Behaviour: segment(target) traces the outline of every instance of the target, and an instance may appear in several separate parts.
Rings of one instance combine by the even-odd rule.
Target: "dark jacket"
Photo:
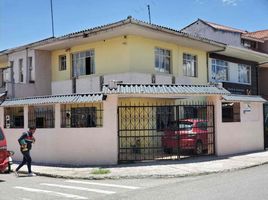
[[[30,151],[32,147],[32,144],[35,140],[35,138],[34,138],[32,133],[27,131],[28,132],[24,132],[20,138],[19,137],[18,141],[21,146],[26,144],[27,146],[27,150]],[[21,149],[22,151],[22,146]]]

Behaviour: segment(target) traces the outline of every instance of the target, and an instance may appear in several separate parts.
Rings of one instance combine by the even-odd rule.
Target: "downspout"
[[[226,50],[226,46],[225,45],[224,49],[212,51],[208,51],[206,55],[207,69],[207,83],[209,83],[209,54],[213,53],[222,52]]]
[[[11,82],[11,91],[12,89],[11,93],[11,97],[14,98],[15,96],[15,88],[14,73],[14,60],[13,63],[11,67],[10,68],[10,74],[11,78],[10,76]],[[7,55],[8,57],[8,54]]]

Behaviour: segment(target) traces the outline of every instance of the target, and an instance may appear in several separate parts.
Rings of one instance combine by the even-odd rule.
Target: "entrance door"
[[[264,147],[267,148],[268,148],[268,104],[264,104]]]

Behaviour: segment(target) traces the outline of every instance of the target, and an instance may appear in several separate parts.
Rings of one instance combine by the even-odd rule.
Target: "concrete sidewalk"
[[[200,175],[238,170],[261,165],[268,164],[268,151],[261,152],[239,155],[225,156],[226,157],[209,156],[199,157],[173,161],[155,161],[142,163],[130,164],[125,164],[113,166],[101,167],[104,169],[110,170],[110,173],[102,175],[95,175],[91,173],[95,170],[99,168],[96,167],[76,167],[72,168],[66,167],[62,167],[34,165],[32,167],[33,172],[40,176],[56,177],[60,178],[79,179],[109,179],[132,178],[149,178],[172,177],[180,177]],[[22,173],[26,173],[27,166],[25,166],[19,171]],[[11,167],[14,169],[18,166],[15,164]]]

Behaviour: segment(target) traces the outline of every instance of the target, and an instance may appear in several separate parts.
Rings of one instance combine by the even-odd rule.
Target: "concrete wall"
[[[15,52],[9,55],[9,60],[14,62],[13,68],[14,76],[14,94],[16,98],[23,97],[34,96],[47,95],[51,95],[51,68],[50,61],[51,59],[50,52],[46,51],[31,50],[25,51],[27,50],[23,50],[18,52]],[[26,76],[28,76],[27,69],[27,53],[28,57],[32,57],[32,66],[33,68],[32,77],[35,82],[31,83],[27,82]],[[19,77],[19,59],[23,59],[23,82],[20,82]],[[9,81],[7,84],[8,96],[11,96],[12,92],[12,85]],[[9,69],[9,73],[11,73],[10,71]]]
[[[183,28],[183,32],[190,33],[188,34],[197,35],[206,38],[216,41],[231,45],[235,46],[242,47],[241,42],[240,33],[231,32],[227,31],[217,30],[200,21],[195,22],[195,23],[184,29]]]
[[[240,112],[241,122],[222,122],[222,113],[221,102],[220,97],[209,97],[209,101],[213,102],[215,106],[215,139],[216,153],[218,156],[239,153],[249,152],[263,150],[264,148],[263,118],[263,103],[243,102],[240,103]],[[251,108],[251,112],[243,112],[247,105],[248,103]]]
[[[117,117],[113,117],[117,115],[117,96],[110,95],[103,103],[103,107],[104,111],[103,116],[103,127],[99,128],[60,128],[60,105],[56,104],[55,111],[56,109],[55,118],[55,128],[47,129],[37,129],[35,136],[36,140],[31,153],[34,162],[53,164],[78,165],[108,165],[117,164],[118,147],[117,132]],[[27,130],[28,121],[27,112],[28,109],[26,105],[24,115],[25,129],[4,129],[7,139],[8,145],[8,149],[15,151],[14,160],[21,160],[22,156],[19,150],[19,145],[17,140],[23,131]],[[0,117],[1,121],[0,125],[3,127],[3,107],[0,107]]]

